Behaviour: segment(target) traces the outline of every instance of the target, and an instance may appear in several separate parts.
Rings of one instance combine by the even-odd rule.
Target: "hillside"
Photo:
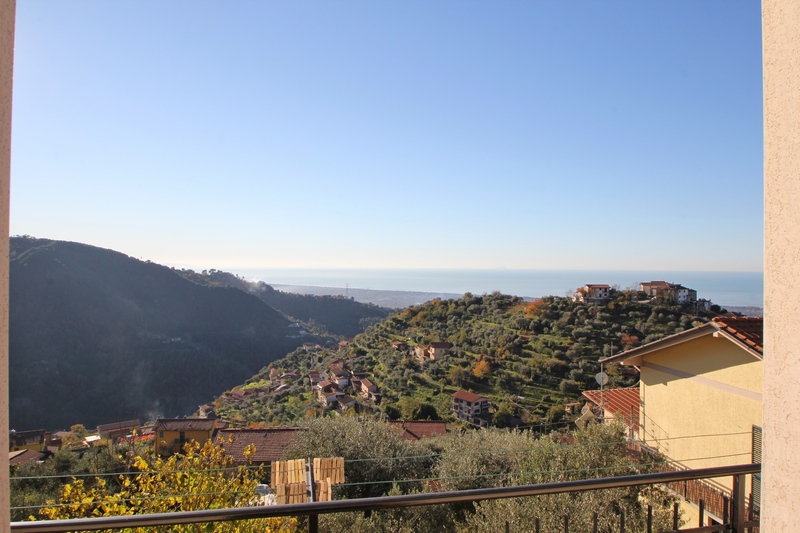
[[[289,319],[254,296],[230,287],[212,287],[193,283],[165,266],[137,260],[120,253],[82,244],[24,237],[11,238],[10,287],[10,427],[59,429],[80,421],[87,426],[127,419],[187,415],[225,389],[242,381],[265,365],[311,338],[298,336]]]
[[[208,271],[197,272],[190,270],[175,270],[181,275],[194,282],[210,286],[225,286],[234,287],[254,295],[273,308],[287,316],[306,323],[311,327],[321,332],[348,338],[360,333],[370,325],[378,322],[387,317],[390,311],[376,305],[362,303],[343,296],[322,296],[299,294],[277,290],[263,282],[250,282],[231,273],[212,269]]]
[[[681,307],[638,302],[639,294],[628,291],[613,292],[613,298],[604,304],[583,304],[566,298],[548,297],[532,302],[497,293],[480,296],[467,294],[461,299],[439,300],[402,310],[357,336],[352,343],[341,351],[323,350],[313,354],[300,349],[275,362],[248,380],[244,387],[283,384],[276,392],[233,402],[227,394],[217,399],[218,414],[239,423],[294,423],[307,416],[314,416],[333,410],[319,405],[308,380],[310,370],[329,372],[333,359],[342,359],[347,370],[365,377],[380,388],[381,403],[359,399],[357,409],[363,412],[381,412],[391,418],[448,418],[452,392],[462,389],[487,396],[494,405],[491,421],[494,425],[552,423],[561,419],[565,403],[579,399],[582,390],[599,388],[594,376],[600,371],[599,358],[690,328],[707,319],[690,315]],[[438,341],[451,344],[444,357],[436,361],[416,359],[414,347]],[[609,386],[632,386],[637,378],[612,367],[604,369],[610,378]],[[275,382],[274,376],[296,371],[297,378]],[[394,341],[404,341],[409,347],[394,348]],[[344,388],[344,393],[356,397],[355,390]]]

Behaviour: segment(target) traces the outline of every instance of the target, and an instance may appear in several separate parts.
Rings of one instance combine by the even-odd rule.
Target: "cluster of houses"
[[[711,304],[709,300],[697,298],[697,291],[678,284],[661,281],[648,281],[639,284],[639,291],[645,294],[648,299],[672,302],[680,305],[689,304],[696,304],[698,308],[706,311],[710,310]],[[602,303],[610,298],[612,287],[607,284],[586,284],[575,291],[572,297],[573,301],[585,303]]]
[[[356,399],[344,391],[350,391],[361,399],[375,403],[380,403],[381,394],[377,386],[369,379],[365,373],[355,373],[346,368],[346,362],[340,358],[335,358],[328,362],[328,372],[314,371],[309,373],[310,384],[320,404],[324,407],[334,407],[343,412],[358,405]]]

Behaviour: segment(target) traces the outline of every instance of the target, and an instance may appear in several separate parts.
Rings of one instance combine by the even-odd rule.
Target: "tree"
[[[480,361],[473,367],[472,373],[477,379],[482,379],[490,375],[491,371],[491,366],[489,362],[485,359]]]
[[[86,447],[85,438],[89,433],[83,424],[75,424],[70,427],[70,433],[65,436],[62,441],[62,448],[66,450],[72,450]]]
[[[429,462],[420,457],[420,452],[412,443],[403,439],[400,431],[386,423],[371,419],[360,420],[356,417],[318,418],[306,421],[306,431],[301,431],[284,455],[286,459],[317,457],[345,457],[345,478],[347,485],[338,489],[344,498],[372,497],[385,495],[391,488],[393,480],[403,480],[429,478]],[[409,490],[414,487],[414,483],[404,483],[403,488]]]
[[[466,516],[463,531],[493,533],[509,527],[513,531],[528,531],[536,519],[540,520],[542,531],[559,531],[563,529],[563,516],[568,514],[571,531],[592,531],[594,512],[598,513],[599,531],[618,531],[620,509],[625,511],[626,523],[632,532],[646,530],[647,504],[653,505],[653,531],[670,529],[671,509],[674,498],[664,490],[656,487],[631,486],[618,488],[534,497],[483,501],[475,504],[475,513]],[[573,444],[566,446],[557,438],[543,437],[520,456],[514,470],[508,476],[510,484],[519,485],[629,475],[646,472],[649,467],[630,458],[626,452],[625,434],[621,424],[595,424],[585,431],[572,432]],[[492,449],[492,444],[487,442],[487,447]]]
[[[464,385],[469,377],[469,371],[462,367],[457,365],[454,365],[449,369],[447,374],[449,382],[455,385],[460,387]]]
[[[105,479],[97,479],[91,485],[84,479],[73,478],[72,482],[64,485],[57,502],[40,510],[40,516],[49,520],[106,516],[114,516],[242,507],[249,506],[256,497],[256,486],[263,473],[258,470],[234,466],[234,458],[225,454],[221,448],[208,441],[204,446],[191,442],[184,447],[184,452],[165,459],[156,456],[144,457],[140,455],[130,456],[127,468],[137,474],[117,476],[122,489],[118,491],[111,490]],[[280,533],[296,531],[296,519],[272,518],[230,522],[221,522],[206,526],[199,524],[173,525],[163,529],[170,532],[193,532],[213,527],[213,531],[230,532],[269,532]],[[153,531],[153,528],[135,528],[135,532]],[[250,449],[245,451],[245,457],[254,451]]]

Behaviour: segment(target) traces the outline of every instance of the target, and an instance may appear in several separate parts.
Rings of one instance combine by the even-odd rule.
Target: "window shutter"
[[[762,463],[762,428],[754,425],[752,429],[752,463]],[[760,510],[761,480],[761,473],[752,475],[752,486],[751,507],[756,510]]]

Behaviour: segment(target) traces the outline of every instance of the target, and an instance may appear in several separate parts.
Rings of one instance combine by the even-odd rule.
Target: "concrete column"
[[[13,66],[16,0],[0,0],[0,450],[9,450],[8,353],[8,328],[9,212],[10,158]],[[10,530],[9,470],[7,464],[0,471],[0,532],[6,532]]]
[[[0,0],[0,450],[9,450],[8,353],[8,332],[9,226],[9,199],[12,92],[16,0]],[[9,470],[7,464],[0,470],[0,532],[6,532],[10,530]]]
[[[794,506],[800,493],[800,463],[796,456],[800,435],[800,338],[800,185],[800,1],[762,0],[764,99],[765,268],[765,325],[762,510],[762,533],[778,533],[797,529],[797,516]]]

